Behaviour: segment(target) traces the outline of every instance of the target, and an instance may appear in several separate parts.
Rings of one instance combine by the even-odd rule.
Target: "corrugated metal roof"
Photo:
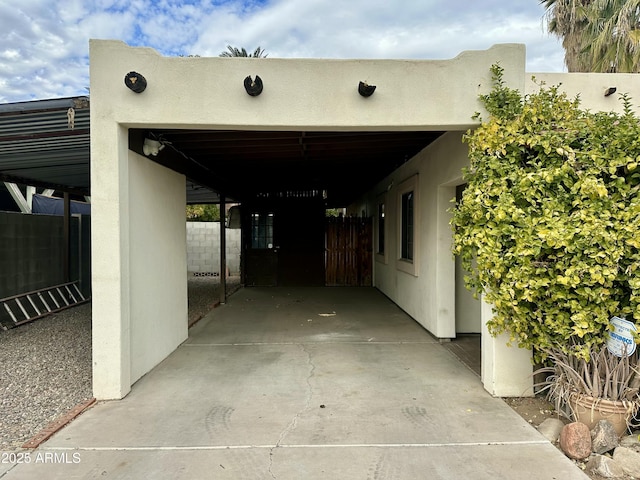
[[[89,194],[90,128],[89,97],[70,97],[58,99],[34,101],[0,105],[0,175],[6,180],[43,186],[85,194]]]

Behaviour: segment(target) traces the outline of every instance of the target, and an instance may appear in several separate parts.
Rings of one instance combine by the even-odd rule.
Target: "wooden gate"
[[[363,218],[353,217],[329,217],[326,224],[326,255],[325,282],[327,286],[372,286],[372,218],[368,217]]]

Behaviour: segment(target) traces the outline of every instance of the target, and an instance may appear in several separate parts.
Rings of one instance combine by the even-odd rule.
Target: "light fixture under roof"
[[[163,143],[158,140],[149,137],[145,137],[143,145],[143,151],[144,155],[149,156],[157,156],[158,154],[165,146]]]

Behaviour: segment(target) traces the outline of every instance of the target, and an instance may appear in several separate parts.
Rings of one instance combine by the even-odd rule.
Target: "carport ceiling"
[[[264,194],[292,191],[326,191],[328,206],[341,207],[351,203],[390,173],[426,147],[444,132],[437,131],[225,131],[142,129],[132,129],[130,133],[130,148],[141,153],[144,137],[153,137],[166,145],[153,160],[181,173],[197,183],[211,188],[236,201],[246,201]]]
[[[130,129],[130,148],[141,154],[144,137],[151,134],[168,144],[153,160],[186,175],[188,181],[186,186],[188,203],[218,202],[218,192],[224,193],[230,201],[245,201],[260,195],[291,191],[326,191],[328,206],[346,206],[437,138],[444,132],[435,131],[236,131],[153,129]],[[87,96],[0,104],[0,180],[50,188],[85,195],[90,194],[90,102]]]

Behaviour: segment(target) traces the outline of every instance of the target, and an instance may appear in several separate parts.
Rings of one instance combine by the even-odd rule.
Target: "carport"
[[[448,61],[340,60],[165,57],[148,48],[130,48],[121,42],[96,40],[90,43],[91,83],[91,147],[94,395],[100,399],[123,398],[135,383],[187,339],[187,311],[184,218],[185,182],[192,182],[217,192],[221,203],[241,202],[244,232],[244,279],[247,284],[322,285],[323,213],[326,207],[347,207],[349,216],[375,217],[375,258],[372,283],[438,339],[456,337],[455,266],[450,254],[451,236],[448,209],[468,159],[460,140],[463,133],[474,126],[473,114],[479,107],[476,95],[490,84],[490,66],[498,60],[506,68],[506,81],[523,90],[524,47],[516,45],[497,46],[487,51],[466,52]],[[483,382],[491,394],[518,395],[529,392],[530,352],[505,347],[506,341],[483,336]],[[477,330],[491,311],[477,309]],[[388,209],[385,224],[381,223],[380,204]],[[258,96],[251,83],[264,86]],[[387,236],[383,252],[381,231]]]

